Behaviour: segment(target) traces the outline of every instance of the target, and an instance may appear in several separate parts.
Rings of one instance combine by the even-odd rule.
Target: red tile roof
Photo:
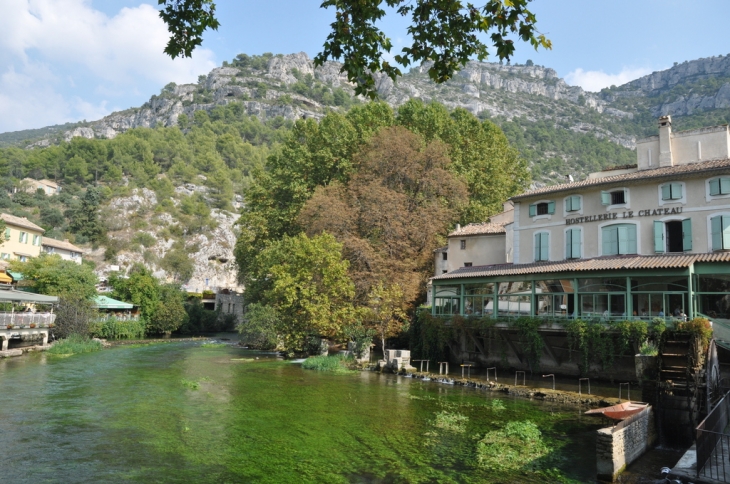
[[[451,272],[434,277],[433,280],[443,280],[463,278],[538,274],[545,273],[595,271],[607,270],[686,268],[696,262],[703,262],[730,261],[730,252],[717,252],[719,253],[695,254],[675,254],[644,256],[637,255],[615,256],[608,256],[591,259],[569,260],[550,262],[540,262],[524,264],[501,264],[482,266],[463,267]]]
[[[552,193],[570,191],[581,189],[588,187],[622,184],[629,182],[639,182],[646,179],[666,178],[673,179],[699,173],[717,172],[730,173],[730,159],[715,160],[650,169],[599,178],[590,178],[576,182],[543,187],[514,196],[510,199],[514,200]]]
[[[485,222],[483,223],[472,223],[459,228],[448,234],[449,237],[454,236],[483,235],[500,234],[507,233],[503,224]]]
[[[0,218],[5,221],[7,225],[16,226],[32,230],[38,231],[42,233],[46,231],[37,225],[31,222],[26,218],[17,217],[15,216],[3,213],[0,213]]]

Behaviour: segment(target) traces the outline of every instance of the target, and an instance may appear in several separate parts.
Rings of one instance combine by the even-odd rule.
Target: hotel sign
[[[677,207],[673,208],[663,208],[639,210],[638,212],[632,211],[617,212],[611,213],[584,216],[566,219],[566,225],[570,225],[591,222],[607,220],[629,219],[636,217],[646,217],[670,215],[674,215],[682,213],[682,207]]]

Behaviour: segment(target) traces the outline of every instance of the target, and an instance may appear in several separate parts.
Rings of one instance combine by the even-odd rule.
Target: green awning
[[[120,301],[114,299],[107,296],[99,295],[94,298],[94,303],[96,308],[101,309],[133,309],[134,305]]]
[[[58,296],[50,296],[31,293],[23,291],[11,290],[0,290],[0,302],[27,302],[34,303],[53,304],[58,303]]]
[[[23,280],[23,274],[18,272],[15,272],[7,270],[6,273],[10,275],[16,282],[22,280]]]

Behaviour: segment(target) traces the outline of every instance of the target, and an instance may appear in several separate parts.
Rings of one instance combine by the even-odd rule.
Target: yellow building
[[[6,226],[5,233],[0,236],[0,260],[7,260],[16,259],[24,261],[29,257],[36,257],[40,255],[44,230],[40,227],[25,218],[18,217],[7,214],[0,213],[0,218],[4,221]]]

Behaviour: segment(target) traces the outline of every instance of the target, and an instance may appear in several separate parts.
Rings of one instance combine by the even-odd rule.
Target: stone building
[[[63,259],[72,261],[78,264],[82,263],[83,250],[75,245],[70,243],[67,239],[63,241],[46,237],[42,238],[42,251],[49,254],[57,254]]]
[[[227,290],[222,290],[217,293],[215,297],[215,310],[220,310],[221,314],[230,314],[235,315],[239,323],[242,319],[244,314],[244,298],[242,294]]]
[[[14,216],[8,214],[0,213],[0,218],[5,222],[6,228],[0,239],[0,260],[6,260],[17,259],[23,261],[30,257],[36,257],[40,255],[44,229],[24,218]]]
[[[670,116],[659,118],[659,135],[637,141],[637,164],[596,172],[584,180],[539,188],[511,197],[512,206],[489,223],[469,225],[450,233],[448,250],[441,257],[448,260],[447,273],[436,274],[432,280],[433,314],[440,315],[534,316],[614,319],[704,315],[730,325],[730,142],[730,130],[727,125],[672,133]]]

